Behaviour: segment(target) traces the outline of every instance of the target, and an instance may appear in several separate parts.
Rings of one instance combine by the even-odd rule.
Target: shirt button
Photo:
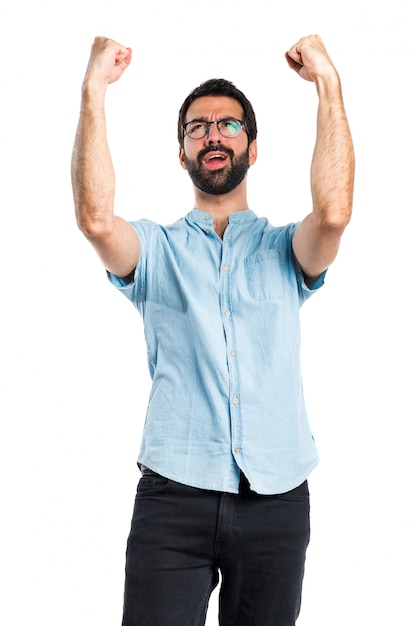
[[[239,401],[237,397],[234,397],[232,401],[234,405],[238,404]]]
[[[230,352],[230,356],[234,357],[236,354],[234,350],[231,350]]]
[[[204,218],[206,221],[210,220],[210,215],[205,215],[205,218]]]
[[[225,310],[225,312],[224,312],[227,317],[231,316],[230,315],[230,311],[229,310]]]
[[[210,229],[206,229],[206,233],[209,234],[210,234],[211,230],[210,232]]]
[[[223,271],[226,272],[229,270],[229,266],[228,265],[224,265],[223,267]]]
[[[240,447],[235,447],[234,450],[236,454],[237,452],[237,454],[241,452],[241,451]]]

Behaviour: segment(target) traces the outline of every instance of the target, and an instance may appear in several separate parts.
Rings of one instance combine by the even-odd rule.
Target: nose
[[[213,144],[214,143],[221,143],[222,139],[221,135],[220,134],[216,123],[211,123],[209,126],[205,141],[209,145]]]

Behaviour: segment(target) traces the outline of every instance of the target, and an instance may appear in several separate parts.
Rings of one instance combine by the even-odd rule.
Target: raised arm
[[[114,215],[113,209],[115,192],[115,175],[107,139],[105,111],[105,97],[107,86],[119,79],[131,61],[131,50],[120,45],[112,40],[97,36],[91,50],[91,54],[82,88],[82,99],[80,117],[73,150],[71,169],[74,200],[77,222],[80,229],[96,250],[107,269],[122,278],[131,274],[137,263],[139,256],[139,240],[132,227],[123,219]]]
[[[308,281],[317,277],[331,264],[337,254],[341,237],[351,217],[354,179],[354,154],[351,136],[344,107],[339,76],[319,36],[313,35],[302,39],[286,53],[287,62],[302,78],[315,83],[319,99],[317,119],[317,134],[311,168],[311,187],[313,210],[301,223],[295,233],[293,240],[293,248],[297,259]]]

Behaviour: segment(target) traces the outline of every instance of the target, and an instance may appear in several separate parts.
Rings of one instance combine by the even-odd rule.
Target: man
[[[307,478],[318,460],[304,405],[300,371],[299,307],[323,284],[325,272],[336,256],[342,234],[350,219],[353,193],[354,161],[351,137],[344,110],[339,77],[319,36],[302,37],[286,54],[287,64],[303,78],[315,83],[319,99],[316,142],[311,169],[312,210],[300,224],[275,227],[252,212],[247,205],[247,170],[257,159],[256,122],[251,103],[232,83],[218,78],[202,84],[189,94],[180,110],[178,127],[180,164],[189,173],[194,187],[195,207],[184,218],[165,228],[145,219],[130,223],[113,214],[115,184],[113,167],[106,138],[104,103],[107,85],[119,79],[131,61],[131,50],[101,36],[95,40],[83,85],[81,115],[73,153],[72,176],[78,225],[103,260],[111,282],[134,303],[143,317],[151,374],[153,381],[138,462],[141,473],[127,549],[123,626],[203,626],[210,595],[222,574],[218,606],[221,626],[294,626],[299,613],[306,551],[309,540],[309,497]]]

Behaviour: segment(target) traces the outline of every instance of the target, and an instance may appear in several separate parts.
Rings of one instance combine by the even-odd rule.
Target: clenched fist
[[[129,65],[132,57],[132,50],[119,44],[114,40],[103,37],[96,37],[91,49],[91,53],[85,77],[85,83],[101,83],[106,85],[114,82],[118,80]]]
[[[301,38],[285,55],[289,66],[299,74],[303,79],[310,81],[316,82],[318,78],[337,77],[337,72],[331,60],[321,39],[318,35],[311,35],[306,37]]]

